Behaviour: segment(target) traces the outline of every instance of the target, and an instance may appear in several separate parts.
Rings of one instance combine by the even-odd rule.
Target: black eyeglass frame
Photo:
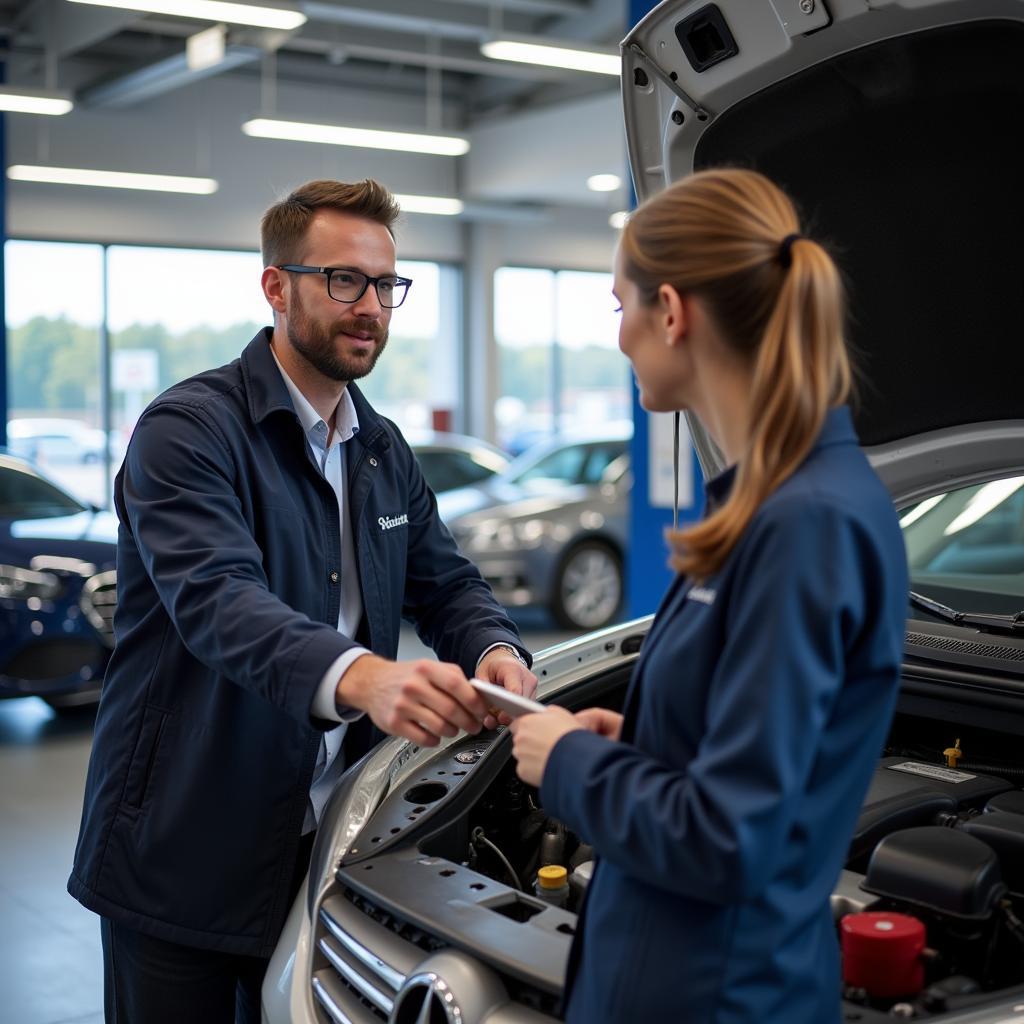
[[[298,274],[325,274],[328,295],[332,300],[348,304],[358,302],[365,294],[368,287],[372,284],[381,307],[390,309],[399,308],[404,302],[413,283],[412,279],[401,277],[397,275],[384,275],[380,277],[373,277],[355,269],[343,267],[316,267],[292,264],[274,265],[276,269]],[[336,271],[361,276],[365,279],[363,287],[353,299],[340,299],[333,295],[330,288],[331,277]],[[388,305],[381,296],[378,285],[381,280],[389,280],[398,285],[405,285],[405,291],[400,302],[394,305]]]

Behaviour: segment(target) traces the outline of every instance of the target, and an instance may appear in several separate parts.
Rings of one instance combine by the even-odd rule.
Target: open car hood
[[[860,438],[897,500],[909,500],[942,486],[974,482],[1024,467],[1024,301],[1020,249],[1024,241],[1024,193],[1018,144],[1024,121],[1024,0],[666,0],[624,39],[622,83],[631,171],[641,201],[694,170],[726,164],[758,168],[794,196],[810,233],[828,245],[845,273],[850,299],[849,336],[860,376],[854,412]],[[721,457],[696,421],[689,425],[706,474],[722,468]]]

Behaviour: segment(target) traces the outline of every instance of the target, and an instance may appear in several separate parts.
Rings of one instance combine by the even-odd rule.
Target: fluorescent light
[[[461,200],[453,198],[417,195],[395,194],[395,198],[398,202],[403,212],[449,216],[453,216],[463,213],[464,205]]]
[[[621,73],[621,59],[619,55],[605,51],[590,50],[504,39],[485,42],[481,45],[481,53],[493,59],[605,74],[618,77]]]
[[[610,215],[609,219],[609,223],[611,227],[617,230],[621,230],[625,225],[630,211],[618,211]]]
[[[620,188],[622,183],[620,177],[614,174],[596,174],[591,176],[587,180],[587,186],[589,190],[597,192],[609,192],[614,191]]]
[[[454,156],[464,155],[470,148],[469,140],[460,137],[389,131],[283,120],[256,118],[243,123],[242,130],[245,134],[255,137],[369,148]]]
[[[69,0],[75,3],[174,16],[284,30],[296,29],[307,21],[306,16],[298,10],[216,0]]]
[[[204,195],[212,194],[218,189],[218,183],[215,179],[142,173],[119,172],[88,169],[19,165],[11,165],[6,174],[11,180],[47,183],[171,192]]]
[[[74,106],[68,94],[56,91],[6,86],[0,86],[0,111],[50,115],[62,115],[68,113]]]

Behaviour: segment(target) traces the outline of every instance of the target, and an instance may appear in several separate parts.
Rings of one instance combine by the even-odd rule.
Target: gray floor
[[[29,698],[0,702],[0,1024],[102,1024],[102,973],[98,919],[72,899],[65,891],[78,827],[86,767],[93,733],[90,714],[59,718],[40,700]],[[535,652],[572,635],[549,632],[541,622],[537,630],[524,630],[524,642]],[[400,657],[418,657],[424,650],[410,631],[403,635]]]

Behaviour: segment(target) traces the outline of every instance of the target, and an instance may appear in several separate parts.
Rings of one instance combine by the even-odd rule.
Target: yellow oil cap
[[[537,875],[537,880],[540,887],[546,889],[557,889],[567,884],[567,871],[565,867],[560,865],[546,865],[539,869]]]

